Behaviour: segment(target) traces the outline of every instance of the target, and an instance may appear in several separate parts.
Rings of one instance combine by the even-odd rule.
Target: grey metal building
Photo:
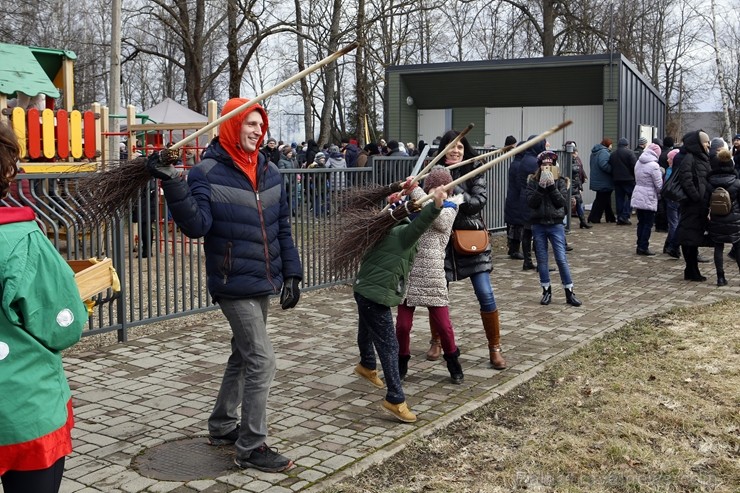
[[[522,140],[532,134],[537,134],[566,119],[571,119],[575,123],[550,139],[553,149],[561,149],[565,140],[575,140],[579,145],[582,157],[587,157],[591,147],[605,136],[615,140],[625,136],[635,146],[639,136],[663,138],[665,126],[665,100],[633,64],[619,53],[597,55],[553,57],[398,66],[389,67],[386,72],[385,136],[402,142],[423,140],[429,142],[450,128],[461,129],[471,122],[476,125],[467,138],[475,146],[502,146],[507,134]]]

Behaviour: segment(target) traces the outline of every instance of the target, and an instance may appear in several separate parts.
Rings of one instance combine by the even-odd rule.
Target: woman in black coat
[[[722,187],[729,193],[732,205],[730,213],[726,215],[710,215],[708,227],[710,240],[714,243],[714,259],[717,276],[717,286],[726,286],[726,282],[723,265],[723,252],[725,243],[736,245],[740,240],[740,182],[735,172],[731,152],[727,149],[721,149],[717,154],[710,157],[711,171],[708,178],[709,187],[712,192],[718,187]],[[740,270],[740,256],[735,259]]]
[[[703,282],[707,279],[700,273],[698,265],[698,248],[707,244],[705,235],[708,225],[708,207],[711,190],[707,180],[710,170],[708,151],[710,142],[709,136],[704,132],[700,130],[685,134],[683,140],[682,153],[685,155],[681,161],[677,177],[687,198],[679,203],[680,217],[675,240],[680,244],[685,261],[684,280]]]
[[[490,245],[482,252],[471,255],[462,255],[454,249],[450,241],[446,247],[445,269],[448,282],[469,278],[480,306],[480,314],[488,342],[490,363],[494,369],[506,369],[506,362],[502,355],[500,340],[500,325],[499,314],[490,280],[490,274],[492,270],[491,249]],[[487,229],[483,221],[481,213],[487,202],[487,185],[485,174],[481,173],[457,186],[454,191],[454,195],[462,195],[464,200],[455,219],[453,230]],[[446,153],[444,160],[446,167],[475,157],[476,153],[464,137],[458,144]],[[473,163],[451,170],[452,178],[456,179],[478,167],[480,163]],[[460,133],[450,129],[442,138],[438,147],[443,150]]]

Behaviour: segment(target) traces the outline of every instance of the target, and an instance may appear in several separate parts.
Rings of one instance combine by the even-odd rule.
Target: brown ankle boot
[[[426,359],[429,361],[436,361],[440,358],[442,353],[441,340],[437,331],[435,327],[431,323],[430,319],[430,330],[431,334],[430,347],[426,355]]]
[[[498,370],[502,370],[506,368],[506,362],[502,355],[502,352],[500,342],[500,323],[498,310],[490,312],[481,312],[481,317],[488,342],[490,362],[493,368]]]

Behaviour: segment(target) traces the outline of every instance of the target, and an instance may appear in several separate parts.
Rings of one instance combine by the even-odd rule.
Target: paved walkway
[[[493,283],[501,313],[504,349],[510,368],[501,372],[490,369],[478,307],[467,280],[451,286],[451,311],[466,377],[463,386],[450,385],[444,361],[428,362],[423,358],[429,337],[425,314],[421,310],[412,339],[412,358],[404,389],[419,420],[416,424],[400,424],[379,410],[384,393],[357,379],[352,371],[357,361],[355,305],[349,287],[307,293],[294,311],[272,310],[269,324],[278,359],[278,370],[269,401],[270,444],[295,460],[297,466],[286,474],[267,474],[252,470],[227,470],[217,477],[185,481],[161,481],[142,476],[135,465],[137,455],[166,442],[195,436],[203,444],[207,422],[228,354],[230,330],[218,310],[205,324],[191,325],[183,318],[181,329],[65,359],[76,408],[75,451],[67,463],[62,492],[233,492],[263,492],[318,491],[333,481],[356,472],[400,449],[405,441],[435,429],[526,381],[547,365],[599,335],[622,326],[625,322],[680,306],[708,303],[740,294],[740,277],[728,261],[729,287],[716,288],[713,264],[700,264],[708,283],[683,282],[683,263],[664,255],[643,258],[635,255],[635,227],[600,224],[589,230],[576,229],[568,237],[574,251],[569,254],[577,294],[585,305],[576,309],[565,304],[562,289],[553,288],[553,305],[539,306],[540,290],[536,273],[521,271],[521,262],[509,260],[503,251],[495,252]],[[666,235],[654,232],[652,246],[659,251]],[[554,286],[560,285],[555,271]]]

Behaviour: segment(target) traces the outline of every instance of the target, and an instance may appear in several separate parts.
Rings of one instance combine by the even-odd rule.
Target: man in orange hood
[[[200,163],[191,169],[185,181],[171,164],[157,153],[150,157],[148,166],[152,176],[162,179],[162,189],[175,222],[188,237],[195,238],[203,237],[209,291],[229,322],[232,330],[231,350],[217,399],[208,423],[210,443],[214,445],[236,445],[236,465],[243,468],[250,467],[269,472],[285,471],[294,463],[267,445],[267,397],[276,369],[274,352],[267,333],[266,322],[270,296],[280,294],[282,309],[293,308],[299,300],[302,266],[291,235],[290,210],[282,178],[276,166],[265,159],[259,150],[268,128],[267,114],[261,106],[255,104],[222,123],[217,137],[207,146]],[[248,103],[247,99],[233,98],[224,105],[222,116]],[[241,403],[241,416],[237,411]]]

